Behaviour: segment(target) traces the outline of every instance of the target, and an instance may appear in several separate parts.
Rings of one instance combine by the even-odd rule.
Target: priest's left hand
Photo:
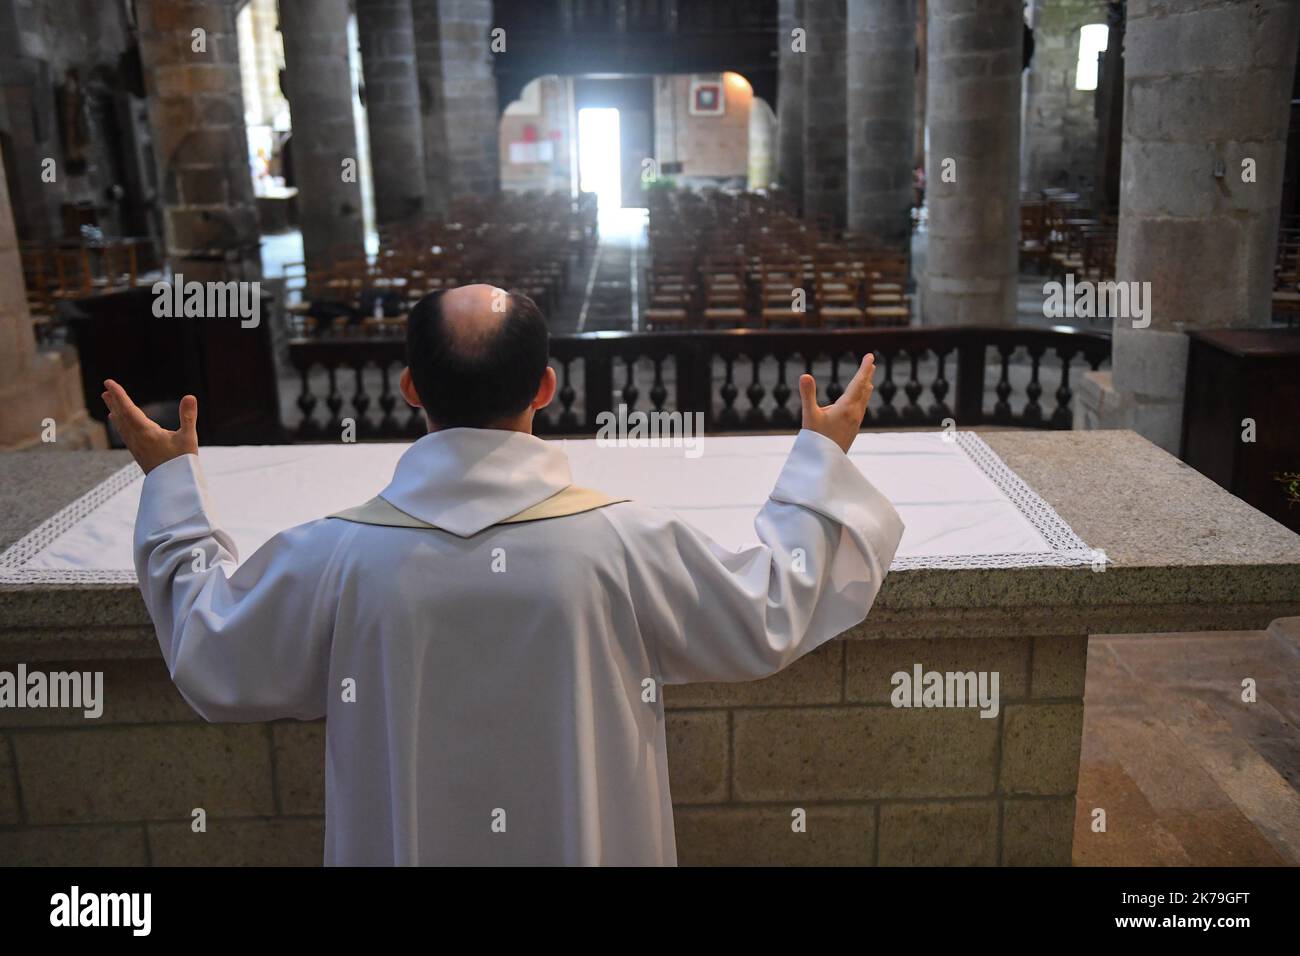
[[[137,463],[146,474],[162,463],[186,454],[198,454],[198,443],[196,430],[197,412],[197,398],[192,395],[183,396],[180,405],[180,429],[172,431],[163,428],[148,417],[131,399],[122,386],[112,380],[105,380],[102,397],[110,411],[109,420],[116,428]]]

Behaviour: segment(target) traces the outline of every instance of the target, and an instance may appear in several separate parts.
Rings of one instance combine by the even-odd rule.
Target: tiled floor
[[[1090,641],[1074,849],[1075,865],[1297,865],[1300,858],[1300,617],[1277,622],[1267,631],[1095,637]],[[1242,701],[1244,680],[1254,680],[1256,701]],[[1094,810],[1105,810],[1105,832],[1094,832]]]

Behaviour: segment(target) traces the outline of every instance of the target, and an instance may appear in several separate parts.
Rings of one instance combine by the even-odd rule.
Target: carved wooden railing
[[[709,432],[789,429],[799,422],[798,376],[807,370],[815,373],[823,401],[837,399],[867,349],[876,354],[875,392],[863,428],[940,426],[950,419],[959,427],[988,424],[1057,429],[1072,427],[1073,376],[1109,361],[1111,340],[1106,333],[1065,328],[994,327],[937,327],[863,330],[732,330],[653,333],[603,332],[553,336],[550,355],[560,383],[555,402],[536,417],[535,431],[540,434],[595,435],[600,413],[618,410],[700,412]],[[402,338],[296,338],[289,345],[290,360],[300,377],[298,440],[335,439],[350,422],[358,439],[413,437],[423,433],[423,419],[401,399],[396,383],[406,356]]]

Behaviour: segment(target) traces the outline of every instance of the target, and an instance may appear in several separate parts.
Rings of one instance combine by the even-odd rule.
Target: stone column
[[[489,35],[492,28],[492,0],[412,0],[417,64],[423,122],[426,181],[425,212],[435,216],[445,215],[452,201],[461,196],[494,194],[499,189],[499,114],[495,78],[492,71]]]
[[[809,217],[828,217],[836,228],[843,228],[847,218],[847,107],[846,51],[847,0],[804,0],[808,51],[805,55],[804,190],[804,216]]]
[[[1259,0],[1249,5],[1223,0],[1189,9],[1160,5],[1130,5],[1126,28],[1124,133],[1116,279],[1141,284],[1147,314],[1114,319],[1112,379],[1095,374],[1086,378],[1080,399],[1086,425],[1132,428],[1170,452],[1179,452],[1188,345],[1185,330],[1266,325],[1270,319],[1272,282],[1292,85],[1300,26],[1300,8],[1291,0]]]
[[[262,107],[261,122],[267,125],[273,125],[276,115],[288,111],[288,105],[281,87],[281,71],[283,67],[283,41],[279,29],[279,16],[277,0],[249,0],[248,6],[250,13],[249,20],[255,46],[254,51],[244,50],[252,54],[258,95]]]
[[[107,445],[104,427],[89,418],[82,395],[81,374],[75,351],[69,347],[60,352],[38,352],[26,299],[23,273],[4,166],[0,161],[0,452],[35,447],[66,449],[103,448]]]
[[[1095,112],[1095,92],[1075,89],[1082,26],[1107,23],[1107,2],[1097,0],[1034,0],[1029,11],[1035,40],[1033,61],[1024,76],[1024,118],[1021,171],[1022,190],[1035,193],[1046,187],[1060,187],[1087,193],[1094,178],[1097,123]]]
[[[1015,321],[1018,270],[1020,101],[1023,36],[1021,0],[929,0],[927,115],[930,142],[927,160],[927,199],[929,207],[929,232],[922,304],[923,324],[1009,324]]]
[[[774,151],[777,122],[775,114],[765,100],[755,95],[751,102],[748,126],[748,148],[747,181],[749,190],[768,189],[773,181],[774,167]]]
[[[778,48],[779,61],[777,110],[778,124],[777,162],[779,184],[798,206],[803,200],[804,126],[804,63],[807,56],[802,45],[796,52],[792,32],[797,28],[807,29],[804,17],[804,0],[780,0],[779,13]]]
[[[848,34],[847,38],[848,228],[882,246],[906,247],[911,231],[910,213],[913,148],[916,16],[914,0],[848,0]]]
[[[60,206],[65,200],[68,174],[62,167],[53,183],[43,179],[45,158],[54,158],[60,167],[64,166],[57,124],[51,121],[57,114],[56,85],[64,79],[64,72],[52,69],[42,22],[49,14],[30,3],[0,2],[0,122],[6,137],[11,210],[20,235],[25,242],[50,241],[61,237]]]
[[[148,108],[160,186],[167,254],[173,270],[197,281],[258,280],[261,271],[258,224],[248,156],[234,5],[226,0],[138,0],[136,7]]]
[[[424,150],[415,51],[411,0],[357,0],[357,17],[365,88],[376,218],[380,226],[417,217],[423,206],[425,186]]]
[[[927,0],[917,0],[916,44],[917,58],[915,66],[914,98],[915,106],[915,116],[914,133],[915,139],[913,168],[925,166],[925,151],[927,78],[927,33],[928,15]]]
[[[280,0],[280,23],[285,55],[285,91],[289,101],[292,125],[291,152],[306,265],[309,273],[327,270],[333,262],[364,257],[364,233],[358,149],[353,117],[351,80],[347,44],[349,9],[347,0]]]

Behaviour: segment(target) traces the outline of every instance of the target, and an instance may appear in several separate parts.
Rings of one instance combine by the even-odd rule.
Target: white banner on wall
[[[509,163],[514,164],[528,164],[549,163],[553,161],[553,143],[549,140],[529,142],[513,142],[509,144]]]

